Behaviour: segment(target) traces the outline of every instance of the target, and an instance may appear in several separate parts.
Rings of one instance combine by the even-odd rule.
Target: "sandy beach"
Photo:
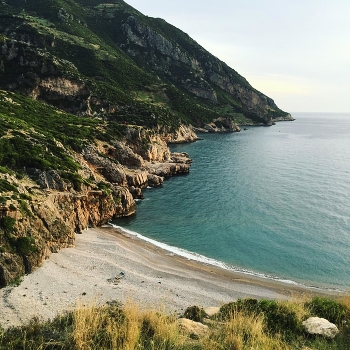
[[[84,234],[76,235],[76,247],[64,249],[53,255],[32,273],[24,277],[22,283],[16,287],[11,286],[0,290],[0,325],[5,328],[21,325],[36,316],[46,319],[52,318],[63,311],[72,309],[78,304],[103,304],[109,301],[117,301],[123,303],[129,300],[147,308],[163,308],[169,312],[182,313],[188,306],[217,307],[225,303],[246,297],[280,299],[290,298],[300,293],[307,293],[311,290],[297,286],[254,277],[222,269],[183,258],[172,254],[111,227],[89,228]],[[115,280],[115,276],[120,276],[120,280]]]

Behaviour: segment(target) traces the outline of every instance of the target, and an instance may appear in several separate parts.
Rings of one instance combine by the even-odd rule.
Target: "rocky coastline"
[[[136,126],[127,126],[124,139],[111,144],[100,141],[85,147],[81,153],[72,154],[80,166],[77,175],[84,180],[77,186],[63,178],[59,170],[48,170],[28,169],[29,176],[19,179],[14,175],[0,173],[0,178],[16,187],[22,200],[11,199],[0,205],[0,218],[3,227],[9,221],[11,225],[0,238],[0,243],[10,248],[0,251],[0,287],[5,287],[22,276],[31,272],[53,253],[63,248],[75,246],[75,233],[80,233],[88,228],[101,226],[118,217],[130,216],[136,213],[136,199],[143,199],[143,188],[161,186],[166,178],[189,172],[192,160],[187,153],[171,153],[168,145],[174,143],[194,142],[200,139],[195,132],[215,133],[230,132],[240,132],[240,127],[229,120],[221,118],[205,126],[203,130],[183,125],[173,133],[162,130],[156,131]],[[14,198],[13,192],[8,193]],[[14,248],[9,247],[9,242]]]
[[[99,141],[84,148],[82,152],[74,154],[74,159],[81,165],[77,175],[84,180],[76,186],[62,177],[60,170],[49,170],[27,169],[31,175],[19,179],[14,175],[0,173],[0,179],[11,185],[19,193],[20,201],[16,198],[13,191],[4,192],[3,195],[8,195],[6,202],[0,205],[0,218],[3,229],[0,238],[2,249],[0,253],[0,287],[4,287],[22,276],[31,272],[53,253],[63,248],[74,246],[75,233],[80,233],[90,227],[96,227],[107,223],[115,218],[133,215],[136,211],[136,199],[143,198],[142,190],[147,187],[161,186],[165,178],[189,172],[192,161],[187,153],[171,153],[167,144],[171,142],[191,142],[199,139],[191,129],[184,126],[173,135],[163,135],[140,127],[130,126],[127,130],[125,139],[109,144]]]

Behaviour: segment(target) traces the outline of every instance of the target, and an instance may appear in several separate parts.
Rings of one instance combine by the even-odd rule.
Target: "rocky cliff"
[[[84,181],[77,187],[59,170],[28,169],[31,176],[18,179],[15,175],[3,168],[0,174],[1,201],[0,208],[0,287],[5,286],[24,274],[29,273],[53,252],[65,247],[74,246],[74,236],[89,227],[104,225],[115,218],[133,215],[136,211],[135,198],[143,198],[142,189],[149,187],[161,186],[166,177],[189,171],[191,161],[187,154],[171,154],[165,140],[151,129],[129,127],[123,140],[108,143],[100,141],[85,147],[82,151],[73,156],[80,166],[78,173]],[[142,155],[135,152],[139,151]]]

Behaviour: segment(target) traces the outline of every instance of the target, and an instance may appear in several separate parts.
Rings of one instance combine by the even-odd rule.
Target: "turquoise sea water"
[[[205,140],[190,144],[171,146],[172,151],[188,152],[193,160],[190,174],[171,178],[161,188],[145,190],[145,200],[139,202],[137,214],[131,218],[114,221],[116,225],[166,245],[168,249],[187,256],[190,252],[197,253],[189,257],[230,268],[318,287],[350,289],[350,114],[316,114],[294,113],[295,122],[281,122],[271,127],[251,127],[239,133],[219,135],[215,134],[200,135]]]

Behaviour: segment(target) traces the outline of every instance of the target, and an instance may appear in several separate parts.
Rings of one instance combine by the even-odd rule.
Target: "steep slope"
[[[12,42],[4,41],[3,48],[4,56],[1,66],[6,78],[1,83],[2,88],[18,89],[73,113],[100,114],[116,120],[151,126],[172,124],[175,128],[184,122],[200,127],[220,117],[225,117],[240,123],[249,123],[246,118],[258,123],[271,124],[273,119],[290,117],[280,110],[271,99],[256,90],[239,74],[204,49],[183,32],[160,19],[147,18],[121,0],[108,4],[101,4],[97,1],[74,1],[70,0],[32,1],[17,0],[8,5],[2,5],[10,15],[2,16],[1,32]],[[73,80],[75,91],[73,96],[61,96],[56,86],[63,83],[57,77],[67,80]],[[66,62],[66,67],[59,70],[52,64],[46,67],[42,60]],[[28,67],[32,69],[28,77]],[[51,92],[52,84],[55,89]]]

